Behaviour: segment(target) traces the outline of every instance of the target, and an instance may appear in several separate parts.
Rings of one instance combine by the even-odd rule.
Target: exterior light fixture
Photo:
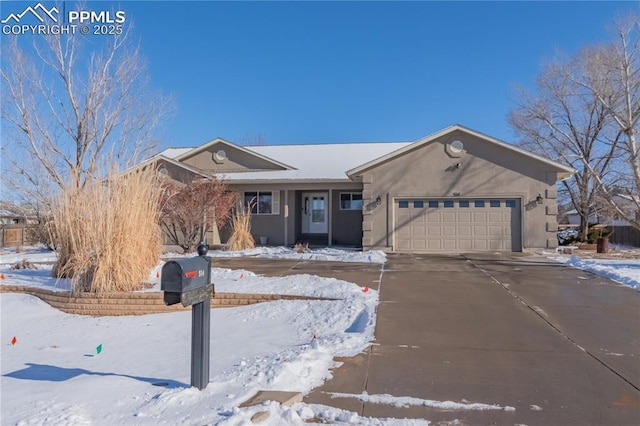
[[[542,198],[541,194],[538,194],[536,198],[537,205],[538,204],[543,204],[543,196]]]
[[[377,196],[377,197],[375,201],[377,206],[381,205],[381,201],[382,201],[380,196]]]

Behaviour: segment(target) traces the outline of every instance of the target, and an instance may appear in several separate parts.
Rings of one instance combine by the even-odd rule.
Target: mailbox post
[[[164,301],[166,305],[173,305],[179,302],[184,306],[192,306],[191,378],[191,385],[201,390],[207,387],[209,380],[210,350],[210,323],[211,297],[214,293],[214,286],[210,279],[211,265],[211,258],[206,257],[207,249],[206,245],[202,244],[197,247],[198,257],[166,262],[162,269],[161,288],[164,293]]]

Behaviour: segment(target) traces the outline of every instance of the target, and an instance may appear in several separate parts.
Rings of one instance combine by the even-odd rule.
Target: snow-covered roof
[[[640,202],[640,200],[638,197],[625,194],[617,193],[613,195],[615,196],[613,197],[618,197],[627,201],[632,201],[637,204]]]
[[[312,180],[335,181],[349,181],[346,171],[406,146],[411,142],[378,142],[376,143],[341,143],[319,144],[279,145],[264,145],[243,147],[249,151],[253,151],[260,156],[276,160],[293,168],[289,170],[226,173],[222,176],[230,182],[239,183],[246,181],[299,181]],[[155,157],[178,158],[197,148],[169,148],[161,152]]]
[[[270,182],[305,181],[348,181],[350,177],[358,176],[361,172],[382,162],[398,156],[456,130],[471,134],[554,167],[558,170],[563,177],[571,175],[575,170],[562,164],[534,154],[504,142],[459,125],[454,125],[414,142],[345,143],[284,145],[265,145],[237,147],[244,151],[255,153],[257,157],[265,159],[282,166],[285,170],[225,173],[221,175],[229,181],[235,183],[266,181]],[[159,154],[165,157],[174,159],[178,162],[217,143],[234,144],[219,138],[194,148],[169,148]]]
[[[253,146],[248,148],[266,157],[273,158],[295,168],[290,170],[231,173],[224,174],[225,178],[232,182],[264,180],[299,180],[348,180],[346,171],[363,163],[387,154],[410,144],[409,142],[396,142],[394,143],[353,143],[331,144],[293,145],[271,145]]]
[[[0,217],[14,217],[18,218],[19,217],[23,217],[23,215],[18,214],[8,210],[0,210]]]
[[[156,155],[159,156],[163,156],[167,158],[174,159],[187,152],[192,150],[194,148],[190,148],[189,147],[185,148],[168,148]]]

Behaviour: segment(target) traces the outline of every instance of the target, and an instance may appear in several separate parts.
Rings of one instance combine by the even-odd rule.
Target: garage
[[[521,251],[521,200],[516,198],[449,199],[425,198],[396,198],[394,202],[394,226],[395,249],[401,251]]]

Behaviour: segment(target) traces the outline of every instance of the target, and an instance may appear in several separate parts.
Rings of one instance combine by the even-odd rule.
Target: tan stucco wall
[[[386,231],[393,229],[392,214],[394,197],[505,197],[521,199],[522,213],[522,248],[555,247],[557,243],[555,231],[556,227],[556,172],[549,166],[524,154],[512,151],[496,144],[460,131],[457,131],[362,172],[365,207],[363,214],[363,248],[391,248],[392,236],[387,237]],[[451,156],[446,149],[446,143],[456,139],[464,142],[464,152],[458,157]],[[534,201],[539,193],[544,199],[543,204],[538,204]],[[375,204],[375,200],[380,195],[382,202],[379,206]],[[459,168],[455,167],[456,162],[460,164]]]
[[[178,182],[187,184],[191,182],[195,178],[202,177],[197,174],[176,165],[170,162],[163,160],[158,160],[158,166],[159,170],[165,169],[167,174],[165,175]]]
[[[295,244],[301,231],[300,224],[300,192],[305,191],[332,192],[331,208],[333,213],[331,225],[332,237],[338,244],[359,244],[361,240],[360,234],[361,222],[361,212],[339,212],[339,192],[346,191],[356,192],[361,191],[363,185],[359,182],[319,182],[313,183],[235,184],[230,184],[229,188],[234,191],[242,192],[249,191],[280,191],[280,209],[278,214],[260,215],[252,216],[252,227],[251,232],[258,243],[260,236],[266,236],[269,240],[269,245]],[[221,238],[224,243],[229,235],[229,230],[224,228],[221,232]]]
[[[251,154],[221,142],[213,144],[206,149],[188,158],[182,160],[184,163],[203,171],[214,171],[217,173],[224,173],[250,171],[269,170],[283,170],[284,168]],[[213,154],[220,150],[224,150],[227,156],[226,160],[219,162],[214,161]]]

